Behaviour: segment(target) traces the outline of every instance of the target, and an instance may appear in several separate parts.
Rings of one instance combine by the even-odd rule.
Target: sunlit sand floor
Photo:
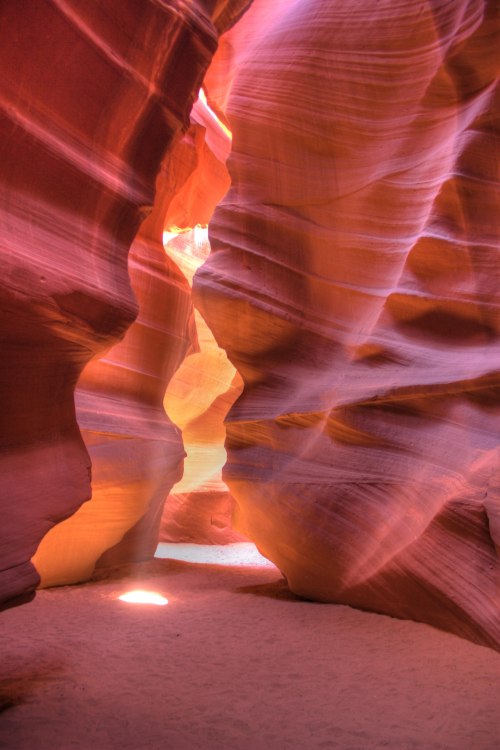
[[[159,543],[156,553],[156,557],[166,559],[178,560],[192,563],[224,565],[228,566],[265,567],[272,568],[279,578],[279,572],[273,564],[259,553],[254,543],[236,543],[224,545],[200,545],[185,543]]]
[[[0,747],[11,750],[291,750],[392,748],[396,750],[497,750],[500,746],[500,654],[426,626],[336,606],[302,602],[288,593],[278,571],[246,544],[208,550],[177,544],[171,551],[162,545],[160,552],[170,557],[134,566],[121,566],[100,573],[92,583],[38,592],[35,602],[1,613],[0,698]],[[136,589],[158,594],[169,602],[163,605],[127,603],[117,597]]]

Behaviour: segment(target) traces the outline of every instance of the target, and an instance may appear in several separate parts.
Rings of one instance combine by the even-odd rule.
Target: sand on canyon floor
[[[368,750],[387,747],[396,750],[497,750],[500,746],[500,654],[425,625],[337,606],[300,601],[288,592],[278,570],[258,556],[251,545],[234,545],[221,549],[177,545],[161,548],[165,559],[108,569],[86,584],[40,591],[33,602],[0,614],[0,747],[10,750],[296,750]],[[126,603],[117,598],[123,593],[138,588],[160,593],[169,600],[166,606]]]

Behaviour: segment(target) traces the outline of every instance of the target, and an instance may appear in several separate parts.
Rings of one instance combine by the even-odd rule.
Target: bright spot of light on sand
[[[168,599],[158,593],[142,590],[134,590],[118,596],[118,599],[129,603],[150,604],[161,606],[168,604]]]

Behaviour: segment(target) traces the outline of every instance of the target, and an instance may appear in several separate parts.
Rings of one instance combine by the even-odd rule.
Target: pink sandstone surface
[[[2,613],[2,648],[0,652],[0,746],[5,750],[160,750],[285,750],[497,750],[500,733],[500,654],[423,624],[343,607],[304,602],[289,592],[273,566],[260,566],[254,556],[243,564],[204,564],[168,559],[101,570],[90,584],[41,590],[32,604]],[[136,587],[160,593],[170,600],[167,606],[132,604],[116,598]],[[210,548],[223,556],[228,547]]]
[[[234,136],[229,168],[232,184],[210,224],[211,257],[195,276],[195,302],[245,385],[226,419],[228,461],[223,477],[237,503],[238,525],[282,571],[292,591],[307,598],[350,605],[432,624],[500,649],[500,512],[498,87],[499,11],[496,0],[382,0],[255,0],[246,14],[224,37],[204,83],[211,107],[226,113]],[[32,555],[46,585],[85,579],[95,566],[152,555],[165,496],[180,475],[184,451],[180,431],[162,411],[163,392],[195,338],[189,286],[176,261],[161,249],[161,230],[205,224],[219,198],[227,145],[217,129],[211,134],[200,104],[190,112],[220,34],[240,17],[248,2],[144,2],[116,0],[101,6],[76,0],[42,0],[38,4],[2,5],[2,194],[4,275],[0,286],[3,317],[2,419],[3,521],[0,540],[0,604],[30,596],[39,581]],[[222,398],[184,419],[184,436],[207,446],[222,429],[222,412],[237,395],[230,381]],[[193,527],[201,539],[206,529],[193,512]]]
[[[487,645],[500,646],[499,476],[500,421],[498,116],[499,10],[497,2],[389,2],[318,0],[272,3],[273,20],[262,27],[267,4],[257,1],[228,38],[225,55],[234,62],[227,111],[234,137],[229,166],[233,184],[210,224],[211,257],[195,276],[195,301],[244,381],[244,392],[228,414],[226,480],[242,514],[246,530],[262,552],[282,570],[292,591],[308,598],[351,605],[434,624]],[[247,38],[245,52],[235,53],[240,38]],[[214,85],[225,79],[220,70],[213,72]]]

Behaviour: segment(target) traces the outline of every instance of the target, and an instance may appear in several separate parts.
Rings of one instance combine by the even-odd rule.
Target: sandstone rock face
[[[128,270],[139,308],[137,320],[130,326],[121,342],[85,367],[75,392],[77,419],[93,464],[92,499],[66,520],[54,526],[41,543],[32,561],[41,576],[41,586],[72,583],[88,579],[96,566],[152,558],[157,545],[164,503],[173,485],[182,478],[185,453],[181,433],[192,419],[192,403],[198,417],[212,401],[211,390],[210,358],[196,353],[210,334],[202,319],[195,321],[191,298],[192,263],[196,267],[203,261],[188,252],[196,247],[194,232],[185,231],[176,241],[181,250],[165,252],[162,242],[164,227],[175,225],[179,231],[209,220],[214,208],[230,185],[224,162],[231,148],[218,140],[219,128],[205,105],[198,98],[193,108],[190,127],[165,157],[156,182],[155,204],[150,215],[143,223],[129,253]],[[209,517],[214,507],[230,508],[209,492],[202,502],[192,503],[187,496],[179,509],[179,496],[171,498],[165,513],[177,516],[168,539],[206,541],[206,532],[202,533],[199,517]],[[204,462],[194,460],[196,479],[190,483],[204,487],[203,478],[214,473],[213,449]],[[163,398],[168,385],[188,352],[194,352],[189,359],[200,357],[187,380],[184,365],[168,388],[177,398]],[[218,474],[224,461],[222,420],[229,406],[220,405],[216,418],[221,455],[216,456]],[[235,372],[222,350],[212,364],[220,378],[225,366],[231,380]],[[215,532],[220,540],[224,526],[219,510]],[[205,428],[214,440],[214,420]],[[193,237],[193,242],[181,242],[185,236]],[[192,448],[187,458],[193,464]],[[187,429],[183,439],[191,441]],[[194,121],[206,120],[205,127]]]
[[[117,0],[99,4],[75,0],[42,0],[36,3],[4,3],[0,9],[2,90],[0,147],[3,275],[1,281],[2,337],[2,525],[0,541],[0,603],[7,603],[20,596],[29,596],[40,579],[30,560],[44,534],[91,497],[90,460],[75,417],[74,387],[85,365],[119,340],[139,310],[128,279],[127,256],[132,241],[153,200],[155,181],[163,155],[188,121],[189,112],[217,43],[217,34],[237,19],[247,3],[209,0],[190,3]],[[180,436],[161,412],[160,380],[164,383],[185,346],[186,310],[184,281],[153,244],[140,237],[135,244],[130,268],[138,298],[149,299],[148,290],[162,297],[167,283],[177,288],[175,334],[179,339],[170,357],[150,350],[172,340],[172,312],[167,301],[143,310],[127,341],[89,366],[81,379],[77,398],[78,416],[93,462],[95,501],[107,487],[110,506],[99,512],[105,524],[113,515],[114,531],[106,536],[106,545],[120,538],[112,505],[141,488],[140,511],[157,506],[157,498],[178,475],[183,452]],[[121,533],[134,524],[129,502]],[[41,550],[48,563],[47,580],[56,580],[58,574]],[[85,566],[98,551],[101,540],[85,558]],[[147,349],[143,372],[137,363]]]
[[[248,538],[234,529],[235,501],[225,485],[220,491],[211,487],[207,490],[197,488],[188,492],[171,492],[166,502],[161,521],[159,535],[159,542],[223,545],[239,542],[248,542]]]
[[[153,555],[158,539],[158,529],[164,501],[173,484],[181,477],[184,452],[180,431],[166,416],[162,403],[166,384],[191,344],[190,333],[192,318],[191,290],[183,276],[165,254],[162,245],[146,235],[144,227],[133,244],[129,256],[129,270],[140,313],[121,342],[108,351],[104,357],[93,360],[86,366],[79,380],[75,396],[77,419],[92,462],[92,498],[69,518],[53,527],[42,541],[33,559],[44,586],[81,581],[90,577],[98,560],[105,564],[144,559]]]
[[[283,571],[295,593],[324,601],[336,601],[431,623],[485,644],[500,648],[500,421],[498,123],[498,3],[494,0],[380,0],[254,0],[247,15],[224,39],[205,82],[211,104],[227,110],[234,135],[230,189],[211,227],[212,256],[195,278],[199,308],[245,382],[229,417],[225,478],[236,500],[241,527]],[[199,100],[187,119],[220,34],[239,19],[250,0],[161,1],[42,0],[2,4],[0,139],[3,273],[0,282],[2,361],[0,607],[30,597],[39,580],[32,555],[46,585],[82,580],[99,564],[144,557],[154,549],[165,495],[180,476],[184,452],[180,432],[162,410],[163,391],[186,352],[196,348],[189,286],[180,262],[162,252],[161,231],[204,225],[227,186],[225,129],[210,127],[210,114]],[[178,410],[194,461],[163,525],[173,537],[189,526],[199,540],[228,541],[231,501],[217,473],[202,470],[207,455],[213,460],[225,411],[240,389],[230,370],[216,372],[222,388],[215,399],[207,387],[213,351],[201,367],[188,359],[166,401],[181,403],[183,376],[190,392]]]
[[[182,541],[223,544],[245,539],[232,528],[234,501],[221,477],[221,470],[226,460],[224,418],[241,391],[241,380],[225,354],[217,345],[210,330],[199,313],[194,312],[199,349],[186,357],[170,381],[164,399],[165,410],[182,432],[186,453],[183,477],[174,487],[165,505],[160,528],[160,541]],[[186,149],[184,160],[195,158],[195,166],[189,178],[170,204],[166,219],[165,248],[168,255],[175,262],[191,285],[194,273],[210,253],[206,226],[216,205],[228,190],[230,182],[225,164],[231,149],[231,133],[201,97],[194,105],[191,115],[193,123],[187,134],[190,141],[179,145],[179,160],[181,147]]]
[[[500,454],[500,353],[498,139],[499,88],[498,83],[499,15],[496,0],[374,3],[368,0],[301,0],[271,3],[272,14],[266,27],[255,22],[267,5],[257,0],[234,33],[247,36],[246,53],[235,55],[228,112],[233,132],[233,150],[229,163],[232,186],[210,225],[211,256],[195,277],[196,301],[218,340],[244,379],[244,392],[229,414],[225,478],[237,502],[246,527],[260,550],[282,569],[295,593],[318,600],[344,603],[430,623],[488,645],[500,647]]]

